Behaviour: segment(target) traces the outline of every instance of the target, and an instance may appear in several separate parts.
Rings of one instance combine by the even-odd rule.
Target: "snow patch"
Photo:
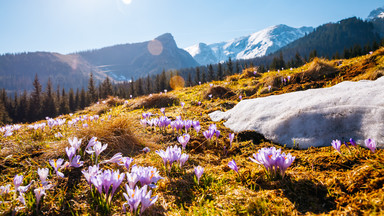
[[[225,126],[236,132],[251,130],[262,134],[268,139],[280,144],[292,147],[294,142],[299,144],[299,148],[308,148],[311,146],[329,146],[333,139],[338,139],[344,141],[349,141],[349,138],[353,138],[360,144],[364,146],[364,140],[368,138],[374,139],[380,148],[384,148],[384,77],[374,81],[364,81],[354,82],[346,81],[329,88],[317,89],[313,89],[285,94],[247,100],[243,100],[230,110],[226,112],[217,111],[209,114],[213,121],[226,120]]]

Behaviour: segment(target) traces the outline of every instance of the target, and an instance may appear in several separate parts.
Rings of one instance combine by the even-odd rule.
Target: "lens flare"
[[[173,76],[170,80],[170,84],[171,88],[175,90],[178,89],[183,88],[185,83],[184,79],[180,76]]]
[[[159,41],[155,39],[151,41],[150,41],[147,46],[149,52],[153,55],[160,55],[162,53],[163,49],[162,43]]]

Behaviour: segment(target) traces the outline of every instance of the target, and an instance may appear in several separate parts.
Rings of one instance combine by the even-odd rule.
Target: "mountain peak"
[[[367,20],[373,20],[379,18],[384,18],[384,7],[380,7],[370,12],[369,17],[368,15]]]
[[[165,33],[155,38],[156,40],[163,41],[174,41],[174,38],[172,34],[170,33]]]
[[[302,37],[314,30],[312,27],[306,27],[296,28],[288,26],[284,24],[279,24],[264,29],[247,36],[240,37],[224,42],[207,45],[203,43],[200,43],[184,49],[192,55],[199,64],[204,65],[228,60],[228,58],[235,59],[249,59],[266,55],[273,52],[295,40]]]

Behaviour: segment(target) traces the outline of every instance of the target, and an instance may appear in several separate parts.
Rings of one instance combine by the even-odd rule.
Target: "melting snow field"
[[[334,139],[338,139],[342,141],[349,141],[349,138],[353,138],[359,144],[364,145],[364,139],[371,138],[377,141],[378,148],[384,147],[384,76],[375,81],[370,81],[364,80],[357,82],[346,81],[329,88],[317,89],[313,89],[285,94],[247,100],[243,100],[237,104],[234,108],[226,112],[216,111],[208,115],[215,121],[226,120],[225,126],[236,132],[251,130],[262,134],[268,139],[274,142],[292,147],[294,143],[298,143],[300,148],[307,148],[311,146],[329,146]]]

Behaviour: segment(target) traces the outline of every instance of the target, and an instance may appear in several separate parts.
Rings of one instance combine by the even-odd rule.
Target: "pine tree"
[[[315,49],[311,51],[309,55],[309,61],[312,61],[316,56],[317,58],[317,53],[316,49]]]
[[[132,76],[130,84],[130,95],[134,96],[135,95],[134,86],[134,79]]]
[[[143,86],[142,79],[140,78],[135,82],[136,86],[136,90],[137,96],[140,96],[144,94],[143,90]]]
[[[294,67],[299,67],[303,65],[304,63],[302,59],[302,58],[298,52],[296,52],[295,57],[294,63]]]
[[[188,73],[187,86],[187,87],[191,87],[192,85],[192,80],[191,73]]]
[[[56,105],[54,100],[54,96],[52,84],[50,77],[47,82],[46,90],[44,96],[42,110],[43,116],[47,116],[52,118],[56,116]]]
[[[161,75],[157,74],[155,80],[155,92],[160,92],[161,90],[160,84],[161,86],[160,81],[160,76]]]
[[[74,110],[71,111],[75,111],[79,108],[80,102],[80,97],[79,88],[76,89],[75,100],[75,105]]]
[[[42,98],[41,100],[42,94],[42,87],[38,79],[38,77],[36,73],[35,78],[33,84],[34,89],[33,90],[32,94],[31,92],[31,97],[30,101],[28,118],[30,121],[34,121],[38,120],[42,118],[41,112],[41,108]]]
[[[223,80],[223,68],[220,62],[217,66],[217,80]]]
[[[202,72],[202,81],[200,82],[205,83],[207,82],[206,77],[206,73],[204,72]]]
[[[26,90],[24,90],[24,91],[20,98],[19,109],[17,110],[18,114],[17,113],[18,118],[18,122],[26,122],[27,120],[27,114],[29,113],[29,109],[28,104],[29,104],[28,99],[28,94]]]
[[[69,111],[72,112],[76,110],[75,100],[75,96],[74,92],[72,88],[70,88],[68,98]]]
[[[88,85],[88,94],[90,101],[90,103],[92,103],[96,102],[98,98],[97,99],[97,94],[95,85],[93,77],[93,73],[90,73],[90,75]]]
[[[195,79],[195,83],[197,84],[201,81],[200,72],[200,68],[198,67],[196,67]]]
[[[215,78],[213,66],[210,64],[208,67],[208,82],[213,81]],[[204,83],[206,82],[205,80]]]
[[[146,84],[146,94],[150,94],[151,92],[151,80],[149,74],[147,75]]]
[[[160,77],[160,92],[164,90],[165,88],[166,90],[166,82],[167,80],[164,68],[163,70]]]
[[[79,105],[80,109],[84,109],[88,104],[89,102],[87,100],[86,94],[84,88],[81,89],[80,97],[80,101]]]
[[[60,101],[59,113],[61,114],[65,114],[69,113],[68,97],[67,96],[64,87],[62,90],[61,103]]]
[[[11,120],[6,109],[2,100],[0,100],[0,125],[2,125],[7,124],[11,122]]]
[[[227,71],[226,75],[228,76],[233,74],[233,64],[231,59],[229,56],[229,59],[227,63],[227,70],[225,71]]]
[[[107,76],[103,82],[101,83],[100,88],[100,94],[101,98],[107,98],[107,97],[112,95],[113,94],[112,85],[112,84],[108,76]]]
[[[239,62],[237,60],[236,63],[236,74],[240,74],[241,73],[240,68]]]

